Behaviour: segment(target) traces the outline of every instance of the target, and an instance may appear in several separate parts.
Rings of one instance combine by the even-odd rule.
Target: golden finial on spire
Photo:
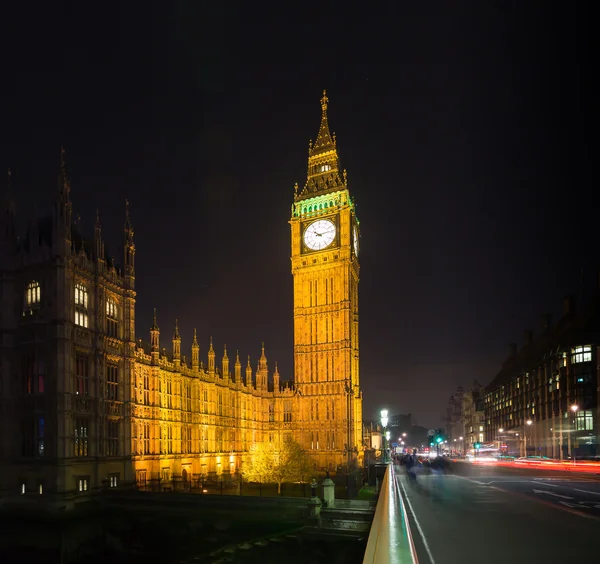
[[[193,337],[193,341],[192,345],[196,346],[198,345],[197,338],[197,332],[196,328],[194,328]]]
[[[175,324],[175,331],[174,338],[179,338],[178,324],[178,320],[176,317]]]
[[[153,310],[153,325],[152,329],[156,330],[157,328],[158,330],[157,321],[157,311],[155,307]]]
[[[323,111],[324,113],[327,109],[328,103],[328,99],[326,94],[326,90],[323,90],[323,95],[321,99],[322,112]]]

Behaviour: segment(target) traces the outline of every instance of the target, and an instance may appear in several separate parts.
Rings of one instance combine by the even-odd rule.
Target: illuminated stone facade
[[[291,221],[291,261],[294,280],[294,377],[296,396],[295,417],[295,436],[317,460],[320,467],[343,464],[362,457],[362,396],[359,379],[359,344],[358,339],[359,227],[354,202],[349,191],[346,171],[341,170],[335,135],[331,135],[328,122],[328,99],[324,91],[321,102],[322,118],[316,141],[309,144],[307,181],[300,193],[296,184]]]
[[[362,456],[362,405],[358,369],[358,223],[345,172],[340,177],[338,153],[327,123],[327,100],[324,95],[321,128],[316,142],[310,149],[308,178],[304,191],[295,193],[292,214],[292,269],[294,276],[294,385],[281,383],[277,367],[270,373],[264,346],[255,372],[248,361],[243,368],[237,351],[231,365],[226,347],[218,367],[211,339],[204,364],[195,331],[189,361],[182,354],[182,341],[176,321],[168,348],[162,348],[156,310],[148,344],[135,336],[135,253],[134,232],[126,205],[121,270],[106,256],[100,220],[96,219],[93,238],[85,239],[73,219],[69,183],[63,153],[52,215],[32,222],[25,239],[16,238],[15,212],[9,192],[3,203],[0,245],[2,307],[0,321],[0,495],[42,495],[61,504],[70,497],[75,501],[101,487],[114,487],[126,482],[155,480],[188,482],[213,474],[239,472],[244,454],[257,442],[279,440],[289,432],[313,455],[316,469],[333,468]],[[308,226],[321,218],[333,222],[337,230],[326,248],[311,250],[303,243]]]

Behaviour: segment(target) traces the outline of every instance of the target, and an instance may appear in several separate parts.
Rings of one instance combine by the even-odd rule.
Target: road
[[[598,477],[555,472],[500,468],[473,465],[468,463],[455,463],[451,474],[441,476],[419,475],[416,484],[410,483],[399,468],[396,477],[408,515],[420,564],[479,564],[483,561],[490,564],[510,562],[514,564],[538,562],[563,564],[576,559],[598,560],[598,538],[600,534],[600,481]]]

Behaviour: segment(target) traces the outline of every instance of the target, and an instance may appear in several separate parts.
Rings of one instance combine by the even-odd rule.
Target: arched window
[[[118,337],[118,309],[116,301],[111,297],[106,298],[106,332],[108,336],[114,338]]]
[[[82,284],[78,282],[75,286],[75,324],[87,328],[88,326],[88,289]]]
[[[29,309],[40,304],[41,300],[41,290],[39,282],[35,281],[31,281],[27,286],[26,293],[26,304]]]

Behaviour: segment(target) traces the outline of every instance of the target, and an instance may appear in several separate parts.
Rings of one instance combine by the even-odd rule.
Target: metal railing
[[[364,557],[363,564],[419,564],[413,541],[407,513],[397,482],[393,464],[388,464],[381,487]]]

